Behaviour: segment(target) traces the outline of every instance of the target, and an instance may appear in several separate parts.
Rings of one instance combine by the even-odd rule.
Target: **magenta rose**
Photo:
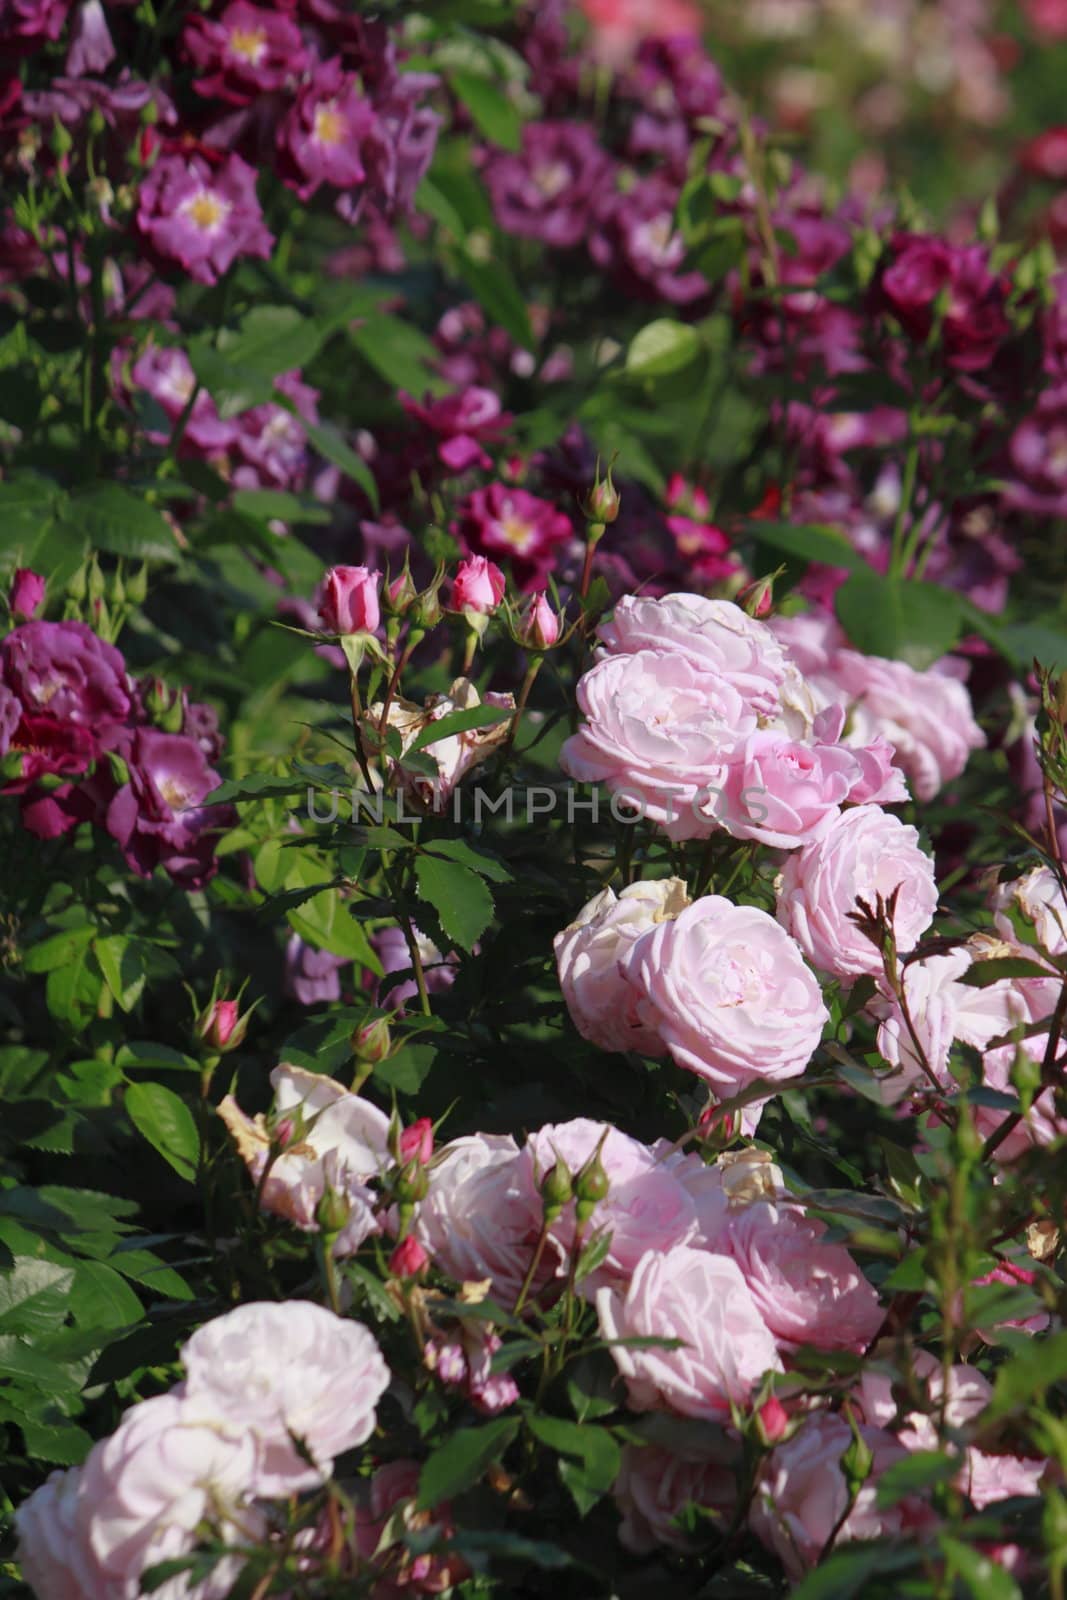
[[[338,189],[350,189],[365,182],[364,143],[375,122],[374,110],[364,97],[356,74],[345,73],[336,57],[317,65],[310,79],[302,84],[291,108],[279,126],[277,136],[281,174],[303,200],[308,200],[324,182]]]
[[[635,1012],[636,995],[621,970],[621,962],[639,936],[662,921],[678,914],[689,903],[684,881],[675,879],[642,881],[625,887],[618,896],[608,887],[587,904],[573,923],[555,937],[554,946],[561,986],[573,1023],[582,1036],[603,1049],[621,1052],[630,1050],[649,1055],[663,1055],[664,1047],[656,1034],[643,1027]]]
[[[721,896],[707,896],[694,903],[673,920],[662,923],[638,940],[625,960],[626,977],[638,992],[637,1013],[643,1024],[656,1032],[677,1062],[707,1080],[720,1100],[731,1097],[756,1078],[785,1080],[802,1073],[820,1041],[828,1016],[819,986],[793,941],[767,913],[755,907],[736,905]]]
[[[9,593],[9,604],[12,615],[19,622],[31,621],[44,603],[46,589],[46,579],[30,569],[16,568]]]
[[[627,1385],[629,1406],[638,1411],[666,1409],[681,1415],[716,1421],[729,1420],[731,1404],[744,1406],[766,1372],[782,1370],[777,1348],[737,1265],[732,1259],[682,1245],[663,1253],[651,1250],[639,1261],[626,1290],[602,1287],[595,1296],[602,1338],[611,1341],[654,1338],[680,1341],[677,1347],[612,1344],[610,1352]]]
[[[592,129],[581,122],[527,122],[523,128],[521,152],[495,152],[485,168],[485,180],[498,222],[507,235],[534,239],[557,248],[571,248],[583,242],[587,234],[591,207],[599,191],[610,182],[611,162]]]
[[[298,26],[282,9],[265,9],[242,0],[233,0],[216,19],[197,14],[187,23],[183,39],[185,51],[201,75],[193,83],[199,94],[243,106],[295,80],[305,65],[306,55]]]
[[[274,240],[265,225],[256,192],[256,172],[234,153],[216,170],[200,156],[163,155],[140,185],[136,220],[137,232],[164,264],[176,262],[198,282],[213,285],[240,256],[269,259]]]
[[[83,622],[70,620],[61,622],[32,621],[14,629],[0,645],[0,671],[29,716],[44,714],[60,722],[76,723],[98,736],[104,724],[124,721],[131,707],[124,657]]]
[[[175,881],[197,888],[216,872],[215,840],[236,819],[232,807],[203,804],[207,795],[221,784],[220,775],[210,767],[197,741],[184,735],[164,733],[152,728],[139,728],[123,737],[117,751],[126,766],[128,776],[106,800],[106,828],[119,845],[130,868],[146,878],[160,865]]]
[[[756,718],[731,680],[699,667],[685,654],[660,648],[606,656],[582,676],[576,695],[585,720],[579,731],[566,741],[560,757],[563,770],[580,782],[603,782],[620,803],[659,823],[670,839],[707,837],[718,825],[706,809],[725,783],[727,765],[740,740],[755,729]]]
[[[826,1349],[864,1350],[880,1328],[884,1316],[876,1293],[843,1244],[824,1241],[827,1225],[806,1215],[797,1205],[760,1199],[731,1213],[720,1249],[727,1251],[740,1267],[749,1290],[783,1354],[805,1343]]]
[[[402,391],[399,397],[405,411],[437,437],[437,458],[452,473],[462,473],[476,465],[488,472],[493,463],[483,447],[485,443],[496,442],[504,432],[512,419],[502,411],[500,399],[492,389],[471,384],[457,393],[440,396],[427,395],[421,403]]]
[[[342,635],[376,632],[380,621],[379,588],[382,575],[365,567],[340,566],[330,569],[326,574],[319,606],[319,617],[328,633]]]
[[[517,584],[524,592],[543,586],[556,561],[559,547],[572,539],[574,532],[570,519],[551,503],[520,488],[498,482],[473,492],[460,505],[452,530],[468,551],[509,561]]]
[[[911,951],[932,921],[938,897],[932,861],[920,848],[918,831],[873,804],[844,811],[821,840],[786,858],[778,895],[778,918],[817,968],[848,981],[864,973],[879,977],[883,970],[881,952],[850,917],[862,899],[873,911],[879,894],[886,901],[896,891],[894,933],[899,953]]]

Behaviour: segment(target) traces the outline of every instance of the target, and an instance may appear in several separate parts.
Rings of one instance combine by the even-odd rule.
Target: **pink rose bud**
[[[606,525],[616,522],[621,506],[621,497],[613,482],[610,470],[604,480],[598,478],[587,498],[585,508],[588,519],[592,522]]]
[[[371,1066],[376,1065],[388,1059],[393,1047],[388,1021],[385,1017],[379,1017],[355,1032],[351,1040],[353,1053],[358,1060]]]
[[[394,1250],[389,1259],[388,1268],[391,1276],[401,1278],[410,1278],[418,1275],[428,1266],[430,1258],[423,1247],[413,1235],[408,1235]]]
[[[403,615],[416,598],[417,593],[409,571],[406,570],[387,584],[385,594],[387,609],[396,615]]]
[[[535,649],[548,649],[555,645],[558,640],[560,632],[560,620],[558,615],[549,604],[544,593],[540,593],[532,599],[523,622],[522,642]]]
[[[326,575],[318,614],[327,631],[341,635],[376,632],[380,621],[379,588],[380,574],[363,566],[355,567],[340,566],[331,569]]]
[[[759,1429],[765,1443],[774,1444],[783,1438],[789,1426],[789,1417],[784,1407],[775,1395],[771,1395],[759,1409],[757,1415]]]
[[[503,599],[506,585],[504,575],[496,565],[481,556],[473,556],[461,562],[453,580],[451,602],[451,610],[487,615],[496,609]]]
[[[742,588],[736,596],[736,601],[751,617],[764,617],[771,609],[773,601],[773,577],[764,577]]]
[[[239,1012],[238,1002],[231,1000],[218,1000],[213,1007],[206,1035],[207,1039],[219,1049],[224,1049],[233,1035],[238,1022]]]
[[[433,1125],[429,1117],[421,1117],[403,1131],[399,1136],[398,1147],[399,1160],[403,1165],[413,1160],[425,1165],[432,1158],[434,1147]]]
[[[44,600],[46,586],[45,579],[30,569],[18,568],[15,572],[10,593],[10,608],[15,618],[22,621],[30,621],[36,614]]]

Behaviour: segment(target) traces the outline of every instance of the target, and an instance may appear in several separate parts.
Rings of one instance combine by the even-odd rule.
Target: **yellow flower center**
[[[337,108],[336,102],[331,101],[323,104],[316,109],[314,117],[314,137],[320,144],[337,145],[343,141],[348,131],[348,122]]]
[[[516,551],[521,552],[528,548],[536,536],[536,529],[512,509],[509,504],[497,522],[497,527],[500,537]]]
[[[267,51],[267,34],[263,28],[235,28],[231,33],[229,43],[231,52],[253,66],[257,66]]]
[[[215,193],[209,190],[202,190],[183,206],[184,212],[197,227],[206,232],[217,228],[227,217],[231,208],[229,204]]]

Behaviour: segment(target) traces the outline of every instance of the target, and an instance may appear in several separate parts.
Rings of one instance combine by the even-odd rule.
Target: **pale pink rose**
[[[812,610],[791,616],[776,615],[766,624],[788,656],[809,681],[819,682],[832,680],[833,662],[838,652],[847,646],[845,636],[831,611]]]
[[[704,1248],[718,1249],[718,1242],[727,1227],[731,1201],[723,1182],[724,1170],[717,1164],[708,1166],[697,1153],[676,1149],[668,1140],[660,1139],[651,1148],[658,1161],[689,1194],[697,1218],[697,1231],[691,1243]]]
[[[1008,912],[1014,908],[1031,927],[1043,951],[1053,957],[1067,954],[1067,902],[1054,872],[1043,863],[1016,880],[997,884],[990,898],[997,930],[1006,941],[1017,945],[1017,936]],[[1038,953],[1021,949],[1020,954],[1034,960]]]
[[[77,1514],[82,1468],[73,1468],[62,1472],[56,1471],[15,1511],[14,1518],[18,1541],[16,1554],[24,1578],[39,1600],[107,1600],[106,1581],[78,1534]]]
[[[778,896],[778,918],[817,968],[847,980],[863,974],[881,975],[883,962],[877,947],[849,918],[861,898],[874,911],[877,895],[886,899],[898,889],[894,928],[899,953],[910,952],[931,922],[938,901],[932,861],[920,848],[918,831],[873,804],[845,810],[821,840],[786,858]]]
[[[789,850],[820,840],[840,814],[841,806],[864,776],[858,759],[842,745],[801,743],[770,729],[750,733],[728,766],[723,793],[705,807],[733,837],[754,840],[774,848]]]
[[[705,837],[717,828],[714,818],[701,814],[700,806],[724,786],[726,765],[742,739],[756,727],[756,718],[731,680],[699,667],[683,653],[662,648],[605,656],[578,683],[577,700],[586,722],[563,746],[560,761],[565,772],[581,782],[604,782],[620,804],[620,816],[636,812],[659,823],[669,839]]]
[[[321,1484],[332,1473],[334,1457],[366,1441],[375,1427],[375,1408],[391,1378],[375,1339],[366,1327],[307,1300],[250,1302],[213,1320],[196,1331],[182,1350],[190,1398],[236,1420],[260,1441],[262,1453],[255,1477],[254,1494],[281,1498]],[[303,1455],[293,1444],[292,1435],[304,1445]]]
[[[631,59],[640,43],[645,38],[699,37],[702,30],[702,16],[697,6],[690,0],[580,0],[581,8],[593,29],[592,53],[609,67],[620,68]]]
[[[806,1215],[799,1206],[759,1200],[732,1213],[719,1248],[736,1260],[759,1310],[784,1354],[804,1343],[827,1349],[841,1348],[863,1351],[877,1333],[884,1317],[877,1295],[843,1244],[824,1241],[826,1225]]]
[[[994,1159],[1000,1163],[1011,1163],[1033,1147],[1049,1145],[1067,1133],[1067,1122],[1057,1114],[1054,1089],[1048,1088],[1038,1094],[1024,1117],[1002,1141],[995,1152]],[[1043,1064],[1048,1042],[1048,1035],[1036,1035],[1021,1041],[986,1051],[982,1065],[984,1086],[1009,1095],[1017,1093],[1011,1080],[1017,1052],[1020,1051],[1039,1067]],[[985,1105],[974,1108],[975,1125],[982,1139],[988,1139],[998,1130],[1009,1113]]]
[[[893,747],[897,763],[910,781],[915,797],[922,802],[932,799],[946,782],[962,773],[972,750],[985,746],[985,736],[974,720],[970,697],[964,684],[950,675],[942,662],[922,673],[899,661],[866,656],[844,649],[834,659],[833,674],[839,697],[849,703],[854,736],[865,744],[882,734]]]
[[[751,617],[732,601],[709,599],[698,594],[674,593],[660,599],[629,595],[619,600],[611,620],[601,625],[598,636],[611,655],[633,654],[650,650],[684,656],[696,670],[727,681],[739,695],[746,709],[771,718],[781,710],[780,690],[794,676],[783,649],[767,624]]]
[[[734,1260],[683,1245],[665,1253],[651,1251],[639,1261],[626,1292],[602,1287],[595,1297],[602,1337],[608,1341],[653,1337],[683,1341],[676,1348],[612,1344],[611,1354],[627,1385],[629,1405],[637,1412],[663,1408],[682,1415],[717,1420],[729,1419],[731,1403],[744,1405],[766,1372],[782,1370],[774,1341]]]
[[[644,880],[626,887],[617,896],[611,888],[603,889],[553,941],[562,992],[575,1027],[584,1038],[604,1049],[619,1052],[631,1051],[656,1056],[664,1054],[664,1047],[656,1034],[642,1027],[634,1011],[634,996],[621,970],[621,960],[639,936],[657,924],[679,914],[690,902],[683,879]]]
[[[1004,979],[982,988],[960,982],[975,958],[968,947],[962,946],[948,953],[930,956],[904,965],[902,977],[911,1028],[897,999],[877,999],[869,1009],[881,1020],[877,1040],[879,1052],[897,1071],[880,1082],[885,1103],[892,1104],[912,1089],[931,1087],[919,1053],[918,1044],[933,1075],[943,1086],[949,1086],[948,1063],[952,1043],[958,1041],[983,1050],[993,1039],[1005,1035],[1019,1022],[1027,1019],[1026,1003],[1013,982]]]
[[[242,1524],[252,1541],[261,1533],[261,1519],[246,1506],[256,1480],[260,1445],[246,1423],[186,1396],[180,1388],[132,1407],[125,1415],[115,1433],[95,1446],[81,1469],[75,1517],[75,1538],[94,1581],[85,1593],[107,1600],[133,1600],[141,1591],[139,1577],[148,1567],[189,1553],[199,1541],[199,1526],[206,1521],[217,1524],[224,1537],[240,1539]],[[228,1594],[240,1568],[226,1560],[196,1594],[204,1600]],[[170,1593],[181,1594],[180,1581]]]
[[[491,1282],[491,1298],[508,1308],[514,1305],[534,1253],[542,1222],[541,1196],[531,1193],[525,1166],[520,1164],[518,1147],[510,1136],[476,1134],[447,1143],[428,1169],[429,1192],[418,1208],[415,1234],[441,1271],[459,1282]],[[535,1286],[541,1288],[551,1275],[554,1263],[546,1258],[539,1271]]]
[[[813,737],[816,742],[833,745],[843,743],[859,765],[859,775],[849,791],[848,803],[889,805],[905,801],[910,797],[903,774],[895,763],[895,752],[887,740],[879,733],[867,744],[857,743],[850,733],[845,735],[846,707],[836,702],[824,707],[814,718]]]
[[[658,1033],[675,1060],[709,1082],[720,1099],[731,1097],[757,1077],[783,1081],[802,1072],[816,1049],[828,1016],[819,986],[791,939],[766,912],[754,907],[736,905],[719,895],[699,899],[673,921],[664,922],[637,941],[626,960],[626,976],[639,992],[638,1013],[644,1024]]]
[[[650,1148],[609,1125],[577,1118],[565,1124],[548,1125],[530,1136],[519,1164],[525,1166],[532,1194],[538,1192],[538,1184],[560,1159],[574,1177],[597,1150],[609,1184],[607,1196],[597,1203],[586,1229],[586,1238],[598,1229],[611,1231],[609,1251],[598,1269],[581,1282],[581,1291],[587,1294],[605,1284],[626,1285],[640,1259],[650,1250],[665,1251],[673,1246],[690,1242],[698,1232],[697,1210],[687,1188],[676,1177],[669,1163],[661,1163]],[[575,1206],[570,1201],[554,1224],[550,1236],[559,1256],[559,1273],[565,1274],[575,1238]]]
[[[709,1428],[699,1445],[676,1450],[654,1444],[625,1446],[613,1493],[622,1518],[619,1534],[620,1543],[635,1554],[647,1554],[661,1545],[686,1551],[691,1543],[677,1521],[687,1506],[694,1505],[714,1516],[702,1524],[708,1533],[723,1531],[736,1506],[740,1450],[737,1442],[719,1430]]]
[[[839,1462],[854,1440],[849,1423],[838,1414],[819,1411],[807,1417],[794,1435],[772,1451],[763,1467],[749,1523],[756,1536],[777,1555],[791,1580],[797,1582],[815,1565],[831,1534],[839,1527],[835,1544],[900,1534],[922,1517],[918,1507],[906,1501],[882,1512],[876,1505],[877,1477],[907,1453],[897,1440],[879,1428],[861,1427],[860,1434],[873,1454],[873,1469],[849,1511],[849,1491]]]
[[[376,632],[380,621],[379,589],[382,575],[363,566],[354,567],[340,566],[329,570],[325,577],[319,607],[319,617],[328,632],[342,635]]]
[[[506,581],[502,572],[496,565],[483,556],[475,555],[460,562],[452,583],[450,609],[480,616],[487,615],[496,609],[504,597]]]
[[[260,1196],[264,1210],[287,1218],[306,1231],[317,1231],[316,1210],[328,1187],[344,1197],[349,1206],[349,1217],[334,1246],[336,1255],[352,1254],[379,1225],[375,1217],[375,1195],[366,1182],[389,1165],[388,1117],[375,1106],[328,1077],[283,1064],[270,1074],[276,1100],[269,1124],[262,1114],[250,1119],[229,1095],[219,1104],[219,1112],[258,1185],[271,1158],[272,1138],[284,1146],[283,1153],[271,1162]]]

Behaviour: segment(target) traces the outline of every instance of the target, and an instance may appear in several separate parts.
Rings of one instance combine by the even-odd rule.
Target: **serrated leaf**
[[[998,957],[992,959],[975,962],[963,973],[959,981],[968,986],[984,988],[1002,980],[1035,977],[1047,979],[1051,976],[1049,969],[1036,962],[1023,957]]]
[[[453,90],[466,107],[479,130],[487,139],[507,150],[516,152],[520,149],[522,120],[515,106],[497,86],[487,78],[475,72],[457,69],[450,73],[450,83]]]
[[[877,1485],[877,1505],[883,1509],[890,1508],[909,1496],[939,1485],[951,1482],[959,1473],[959,1462],[940,1451],[916,1450],[886,1468],[879,1478]]]
[[[117,483],[103,483],[75,492],[63,514],[80,533],[86,536],[93,548],[139,562],[157,562],[172,563],[178,560],[180,552],[173,530],[158,510],[139,495]]]
[[[493,918],[493,899],[481,875],[460,864],[424,854],[416,858],[415,871],[418,895],[434,907],[445,934],[463,949],[470,952]]]
[[[47,1260],[23,1257],[16,1260],[13,1268],[0,1276],[0,1332],[33,1335],[49,1333],[61,1325],[69,1307],[70,1290],[75,1277],[72,1269]]]
[[[188,1107],[180,1097],[159,1083],[132,1083],[126,1092],[124,1103],[129,1116],[141,1134],[182,1178],[189,1182],[195,1181],[199,1164],[200,1141],[195,1122]]]
[[[420,1473],[417,1503],[419,1510],[431,1510],[443,1501],[451,1500],[479,1481],[488,1467],[500,1458],[517,1435],[520,1425],[519,1417],[504,1417],[481,1426],[462,1428],[431,1453]]]
[[[136,942],[118,934],[94,940],[93,950],[109,989],[120,1008],[127,1013],[133,1009],[142,994],[146,980],[146,973]]]
[[[21,1425],[27,1453],[32,1457],[52,1465],[63,1467],[80,1465],[92,1447],[93,1440],[85,1430],[71,1423],[59,1424],[42,1423],[35,1420],[26,1419]]]
[[[495,883],[513,882],[513,875],[505,866],[494,858],[472,848],[464,839],[444,839],[432,841],[424,847],[427,853],[458,862]]]

